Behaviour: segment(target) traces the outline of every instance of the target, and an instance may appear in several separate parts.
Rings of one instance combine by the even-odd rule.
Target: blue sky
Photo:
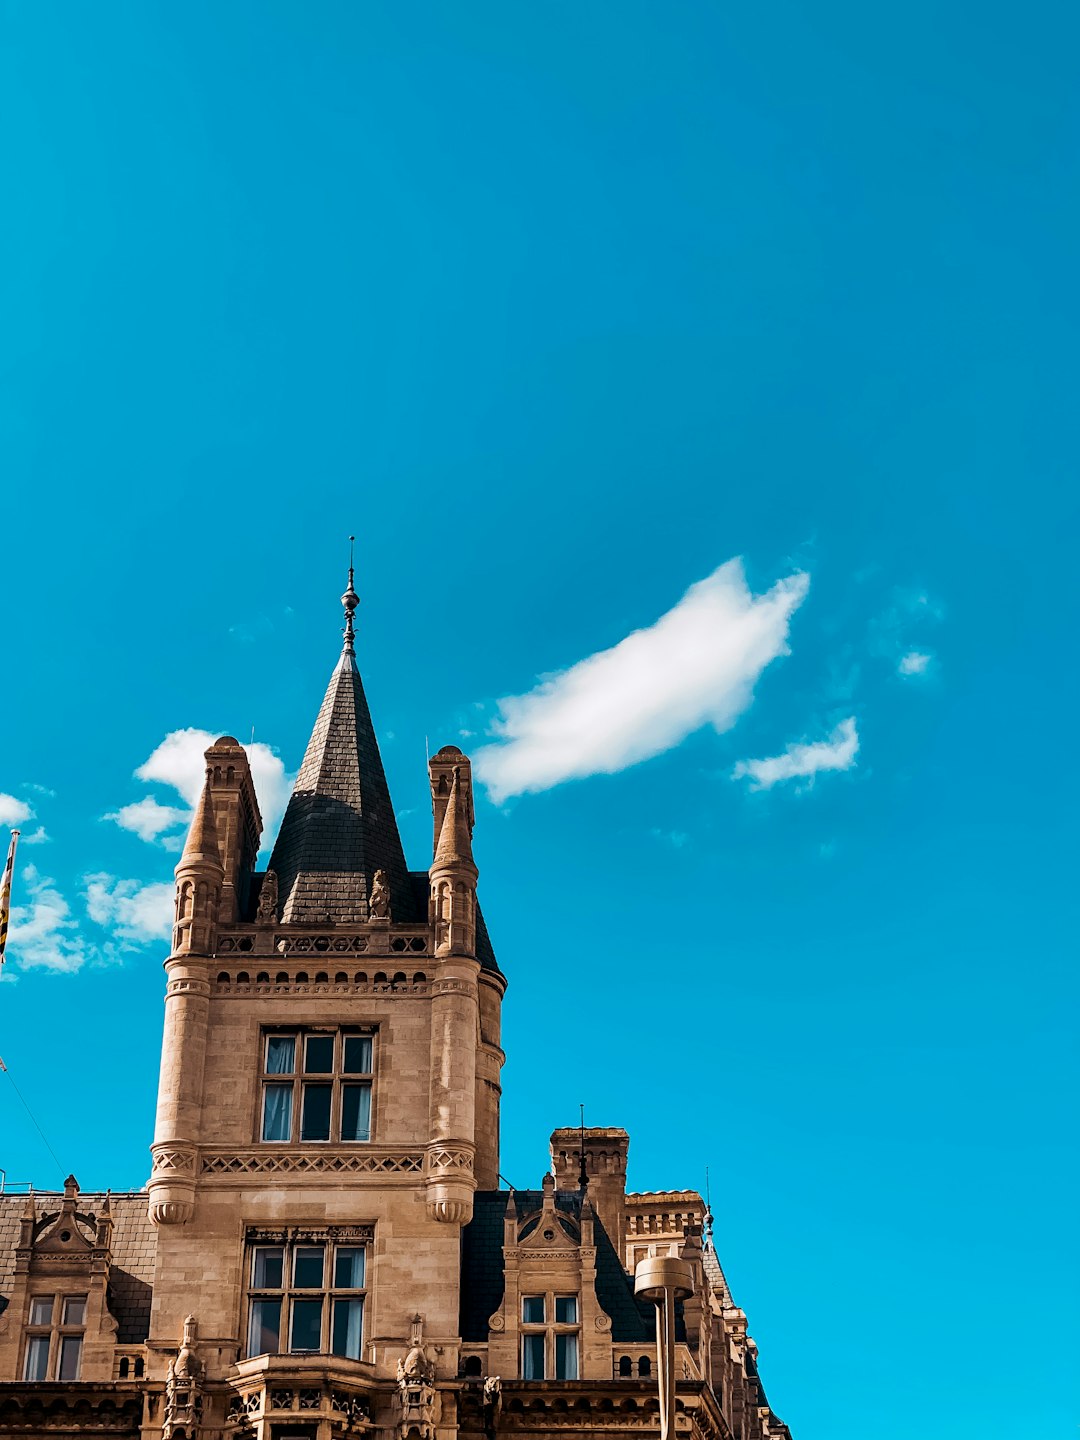
[[[517,1186],[539,1182],[549,1129],[577,1118],[629,1127],[634,1187],[712,1186],[719,1251],[758,1343],[770,1399],[801,1440],[1057,1437],[1072,1433],[1074,1116],[1075,632],[1077,237],[1076,12],[1063,4],[759,5],[44,4],[7,2],[0,10],[4,212],[0,238],[0,451],[5,602],[0,821],[22,823],[18,918],[0,997],[0,1051],[60,1158],[85,1187],[142,1185],[148,1171],[163,982],[160,925],[191,780],[192,729],[256,737],[264,800],[281,805],[337,653],[347,534],[358,534],[359,656],[410,861],[427,863],[424,744],[488,748],[476,837],[485,912],[507,976],[504,1171]],[[62,1178],[6,1080],[0,1087],[0,1162],[11,1180]]]

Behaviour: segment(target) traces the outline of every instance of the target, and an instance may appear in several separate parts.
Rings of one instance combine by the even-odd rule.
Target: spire
[[[211,790],[209,768],[180,860],[177,866],[177,872],[199,862],[209,862],[220,867],[221,861]]]
[[[355,657],[354,613],[360,601],[354,586],[353,546],[356,537],[350,534],[350,561],[347,587],[341,598],[345,614],[345,623],[343,633],[343,654]]]
[[[476,868],[472,852],[471,837],[470,795],[462,782],[460,765],[453,768],[453,777],[432,865],[432,871],[464,865]]]
[[[331,676],[268,867],[277,873],[282,922],[361,923],[367,920],[376,871],[385,870],[390,894],[390,918],[405,922],[415,918],[415,903],[375,734],[355,657],[354,613],[359,602],[350,565],[348,585],[341,599],[345,614],[342,655]]]

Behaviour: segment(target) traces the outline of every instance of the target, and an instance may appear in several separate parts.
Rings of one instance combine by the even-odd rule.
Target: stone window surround
[[[377,1023],[340,1024],[339,1023],[263,1024],[258,1031],[259,1082],[256,1092],[253,1132],[255,1141],[259,1146],[367,1146],[377,1139],[380,1046],[378,1042],[379,1027]],[[300,1139],[304,1082],[326,1082],[332,1085],[330,1136],[325,1139]],[[340,1140],[342,1093],[342,1083],[367,1084],[370,1092],[369,1134],[366,1140]],[[266,1140],[263,1135],[265,1089],[268,1084],[290,1082],[293,1086],[290,1138],[285,1140]],[[309,1036],[334,1036],[334,1067],[331,1073],[305,1075],[302,1069],[305,1038]],[[352,1036],[370,1039],[372,1046],[371,1070],[368,1074],[346,1075],[343,1070],[343,1041]],[[274,1036],[286,1036],[296,1041],[294,1069],[289,1075],[267,1071],[269,1039]]]
[[[273,1353],[284,1355],[332,1354],[334,1298],[359,1299],[363,1306],[363,1322],[366,1328],[367,1302],[371,1285],[370,1266],[374,1235],[374,1227],[366,1225],[292,1226],[285,1230],[265,1227],[248,1227],[244,1256],[244,1350],[249,1359],[253,1300],[281,1298],[279,1350]],[[291,1307],[294,1299],[316,1299],[322,1300],[320,1351],[290,1351]],[[295,1253],[297,1248],[323,1246],[323,1282],[321,1288],[297,1286],[294,1282]],[[338,1247],[363,1250],[363,1285],[358,1287],[337,1287],[335,1271]],[[255,1285],[255,1252],[268,1248],[282,1249],[282,1285],[277,1287]],[[362,1358],[363,1336],[362,1332],[359,1358]]]
[[[77,1339],[79,1343],[74,1375],[64,1376],[65,1380],[78,1380],[80,1375],[83,1342],[85,1338],[88,1295],[85,1287],[74,1293],[52,1287],[36,1289],[27,1296],[27,1318],[24,1334],[23,1373],[24,1379],[38,1378],[53,1381],[61,1380],[60,1372],[63,1341],[67,1339]],[[27,1372],[29,1366],[32,1342],[38,1339],[48,1339],[48,1348],[45,1376],[31,1378]],[[48,1299],[52,1302],[50,1319],[46,1322],[33,1323],[34,1308],[37,1302]],[[82,1306],[78,1322],[67,1321],[67,1308],[73,1302]]]
[[[579,1379],[581,1365],[581,1301],[579,1295],[565,1290],[543,1290],[537,1289],[523,1289],[520,1299],[521,1312],[520,1327],[520,1366],[523,1377],[525,1369],[525,1343],[529,1336],[544,1335],[544,1379]],[[556,1340],[558,1336],[571,1336],[576,1339],[574,1376],[558,1376]],[[557,1316],[557,1301],[573,1300],[575,1317],[572,1322],[558,1321]],[[526,1318],[528,1302],[536,1298],[543,1299],[543,1321],[531,1321]]]

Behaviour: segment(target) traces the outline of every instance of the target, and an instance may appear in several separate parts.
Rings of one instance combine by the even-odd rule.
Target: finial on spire
[[[350,535],[350,558],[347,587],[341,598],[345,613],[345,618],[343,652],[350,655],[355,655],[354,613],[359,603],[359,598],[354,587],[354,546],[355,536]]]

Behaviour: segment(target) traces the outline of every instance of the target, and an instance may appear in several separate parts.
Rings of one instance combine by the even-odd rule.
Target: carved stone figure
[[[278,880],[276,872],[271,869],[265,873],[260,892],[256,919],[258,923],[276,923],[277,919],[278,891]]]
[[[502,1399],[501,1377],[496,1376],[489,1376],[484,1379],[483,1390],[483,1424],[485,1433],[489,1440],[494,1440],[497,1428],[498,1416],[501,1409]]]
[[[194,1315],[188,1315],[184,1322],[182,1339],[177,1355],[170,1363],[167,1374],[164,1418],[162,1428],[163,1440],[182,1434],[189,1440],[197,1436],[202,1414],[202,1395],[201,1390],[202,1366],[196,1353],[197,1323]]]
[[[405,1357],[397,1362],[397,1377],[401,1415],[398,1428],[401,1440],[407,1440],[411,1436],[419,1436],[421,1440],[434,1440],[441,1409],[440,1397],[435,1387],[436,1368],[432,1352],[422,1341],[422,1318],[418,1315],[413,1318],[410,1348]]]
[[[390,920],[390,895],[386,871],[382,869],[377,869],[374,875],[369,903],[369,914],[372,919]]]

